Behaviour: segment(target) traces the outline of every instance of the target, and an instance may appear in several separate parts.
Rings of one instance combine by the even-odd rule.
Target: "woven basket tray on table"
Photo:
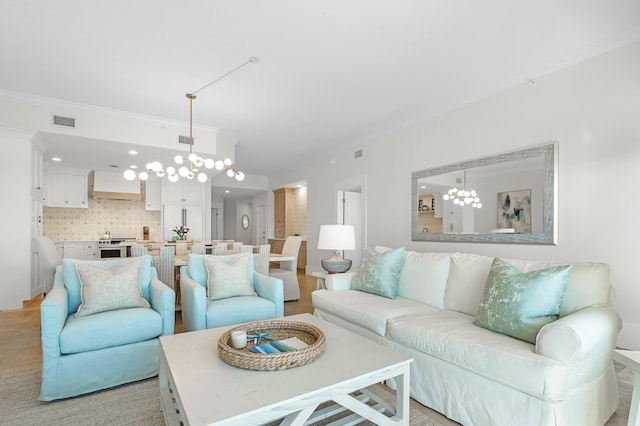
[[[325,344],[325,337],[322,331],[313,325],[303,322],[283,320],[268,320],[239,325],[223,333],[218,340],[219,357],[227,363],[241,368],[253,370],[280,370],[303,365],[315,360],[323,352]],[[296,337],[306,343],[308,347],[288,352],[284,352],[277,354],[262,354],[254,353],[249,348],[256,343],[250,341],[244,349],[236,349],[231,346],[231,333],[237,330],[246,330],[248,334],[259,333],[270,333],[269,337],[274,340],[280,340],[292,337]],[[269,343],[264,339],[261,343]]]

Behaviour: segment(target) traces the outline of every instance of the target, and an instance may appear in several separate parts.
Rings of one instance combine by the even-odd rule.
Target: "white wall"
[[[564,261],[601,261],[612,265],[611,278],[617,293],[617,303],[624,322],[618,346],[640,350],[640,292],[638,262],[640,244],[638,183],[640,179],[640,41],[538,79],[535,85],[527,83],[433,119],[425,121],[272,179],[269,187],[277,188],[288,182],[304,179],[308,181],[308,263],[319,270],[320,255],[316,247],[319,225],[335,222],[334,183],[357,176],[367,175],[367,245],[404,246],[411,250],[443,252],[463,251],[501,257]],[[411,242],[411,171],[428,168],[546,143],[553,140],[559,140],[559,242],[556,246]],[[364,148],[364,158],[354,159],[354,150]]]
[[[0,245],[0,269],[2,273],[0,280],[0,310],[22,308],[22,302],[30,299],[30,278],[31,210],[31,141],[35,134],[31,132],[0,128],[0,152],[5,153],[5,160],[0,172],[0,195],[2,202],[0,209],[0,222],[2,226],[1,234],[4,244]]]

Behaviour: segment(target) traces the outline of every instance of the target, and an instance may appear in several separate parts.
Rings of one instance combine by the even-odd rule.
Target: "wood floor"
[[[18,310],[0,311],[0,369],[7,369],[16,367],[40,365],[42,360],[40,334],[40,317],[39,306],[42,300],[41,296],[25,303],[23,309]],[[313,308],[311,302],[311,292],[316,289],[316,278],[299,272],[298,277],[302,298],[298,301],[285,302],[285,316],[303,313],[313,313]],[[181,313],[176,311],[175,333],[183,332]]]

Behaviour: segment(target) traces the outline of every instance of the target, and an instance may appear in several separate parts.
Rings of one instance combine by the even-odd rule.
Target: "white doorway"
[[[257,245],[267,245],[267,217],[266,206],[263,204],[257,206],[256,213],[256,233]]]
[[[223,239],[222,237],[220,216],[219,213],[220,209],[216,207],[211,209],[211,240],[219,240]]]
[[[345,251],[343,257],[353,260],[351,271],[355,271],[359,269],[363,253],[366,246],[366,187],[365,183],[366,179],[363,178],[356,181],[346,182],[338,185],[336,190],[337,198],[337,224],[353,225],[355,234],[356,244],[356,249]]]

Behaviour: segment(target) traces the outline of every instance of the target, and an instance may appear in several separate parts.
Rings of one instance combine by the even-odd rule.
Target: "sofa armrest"
[[[68,313],[68,295],[63,283],[61,270],[60,268],[55,272],[54,284],[51,290],[40,305],[41,323],[41,338],[43,357],[45,359],[52,357],[57,357],[61,355],[59,340],[59,336],[65,324]]]
[[[150,286],[150,302],[152,308],[161,315],[163,322],[163,330],[162,335],[169,335],[174,334],[175,318],[175,292],[165,284],[157,278],[153,277],[151,281]]]
[[[182,314],[184,330],[186,332],[206,329],[206,293],[205,288],[189,277],[188,266],[182,266],[180,269],[180,283]]]
[[[535,348],[537,353],[559,361],[564,364],[574,363],[578,360],[595,358],[612,351],[615,347],[618,333],[622,325],[621,319],[614,308],[607,306],[585,308],[561,318],[554,322],[543,327],[537,335]]]
[[[325,285],[327,290],[334,291],[341,291],[350,289],[352,279],[355,277],[356,273],[354,272],[348,272],[346,273],[332,274],[328,274],[325,279]]]
[[[253,279],[254,281],[254,288],[259,297],[272,301],[276,307],[276,318],[283,317],[284,315],[284,286],[283,279],[271,277],[254,271]]]

